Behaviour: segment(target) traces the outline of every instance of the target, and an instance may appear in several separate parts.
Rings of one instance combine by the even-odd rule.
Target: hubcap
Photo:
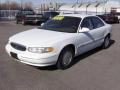
[[[23,19],[22,24],[24,24],[24,20]]]
[[[63,59],[63,63],[66,67],[67,66],[71,63],[73,57],[71,52],[68,51],[64,54]]]

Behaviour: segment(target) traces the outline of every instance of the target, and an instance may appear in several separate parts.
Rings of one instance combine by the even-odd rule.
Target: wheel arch
[[[74,51],[73,52],[75,56],[76,48],[75,50],[75,45],[73,44],[67,44],[69,45],[65,45],[62,49],[61,52],[66,48],[70,48]]]
[[[105,38],[108,34],[111,38],[112,34],[112,26],[108,24],[107,23],[107,28],[104,34],[104,36]]]
[[[108,33],[104,36],[106,37],[107,36],[111,37],[111,33]]]
[[[75,56],[76,52],[76,49],[74,44],[69,44],[65,45],[60,49],[58,59],[60,55],[65,48],[72,48],[74,56]]]
[[[61,64],[59,64],[61,53],[62,55],[62,51],[63,53],[66,48],[71,48],[73,51],[73,58],[75,55],[75,45],[73,44],[67,44],[69,45],[65,45],[61,50],[59,54],[58,59],[56,63],[56,64],[59,69],[59,66],[61,70],[61,68],[59,65]],[[64,68],[62,68],[62,69],[66,69]],[[69,68],[69,67],[68,66],[68,68]]]

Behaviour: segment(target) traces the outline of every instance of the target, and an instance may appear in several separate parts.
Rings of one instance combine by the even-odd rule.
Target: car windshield
[[[50,20],[48,20],[45,24],[38,28],[41,29],[48,30],[61,32],[72,33],[76,33],[81,20],[81,18],[76,17],[62,16],[56,16]]]

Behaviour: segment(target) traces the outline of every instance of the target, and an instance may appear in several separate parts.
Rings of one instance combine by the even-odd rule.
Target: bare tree
[[[12,10],[17,10],[21,8],[26,9],[32,9],[33,7],[33,3],[29,1],[24,3],[23,4],[22,0],[21,1],[21,3],[16,2],[18,1],[12,1],[8,0],[3,3],[0,3],[0,9],[7,10],[11,9]]]
[[[1,9],[6,9],[4,10],[9,9],[9,2],[7,1],[1,4]]]
[[[20,4],[16,3],[18,2],[12,1],[10,4],[10,6],[12,10],[16,10],[20,8]]]
[[[7,10],[11,9],[12,10],[16,10],[20,8],[20,4],[15,1],[10,2],[9,0],[3,3],[0,3],[0,9]]]
[[[33,7],[33,6],[32,2],[26,2],[24,5],[24,9],[32,9]]]

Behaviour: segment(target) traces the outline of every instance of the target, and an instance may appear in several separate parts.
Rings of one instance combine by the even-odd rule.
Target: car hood
[[[12,42],[24,45],[29,47],[30,46],[36,47],[39,46],[43,47],[48,45],[48,46],[58,42],[66,39],[70,37],[71,34],[69,33],[59,32],[46,30],[40,29],[35,28],[37,29],[34,29],[22,32],[15,35],[11,37],[10,37],[9,41]]]

